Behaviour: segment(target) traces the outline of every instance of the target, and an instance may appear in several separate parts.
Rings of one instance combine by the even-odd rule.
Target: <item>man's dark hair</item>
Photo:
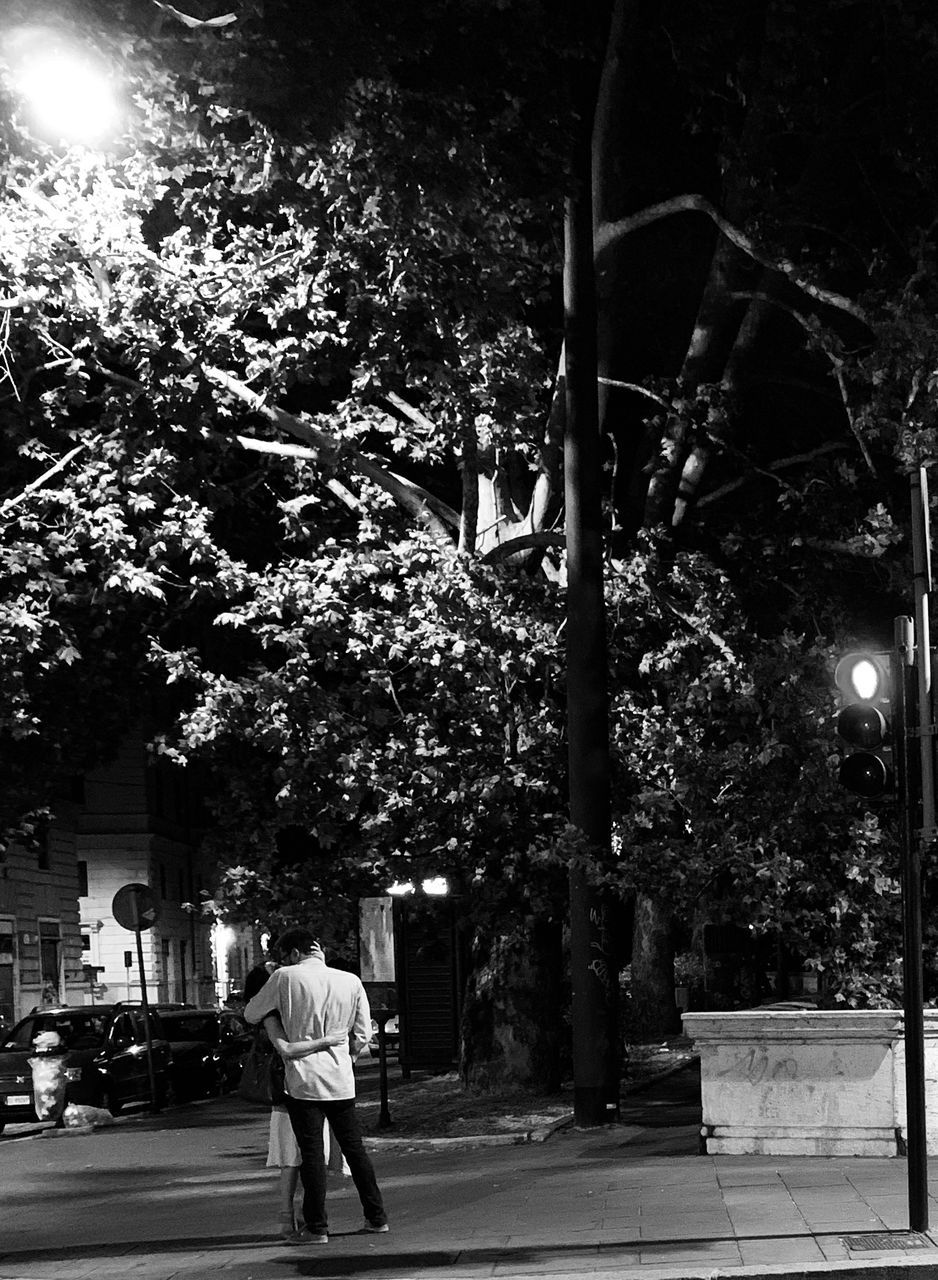
[[[302,954],[306,954],[312,951],[319,944],[315,934],[307,928],[301,926],[288,929],[277,939],[276,950],[282,961],[286,959],[294,948]]]

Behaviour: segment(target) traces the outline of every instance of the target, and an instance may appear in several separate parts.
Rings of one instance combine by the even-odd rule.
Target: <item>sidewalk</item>
[[[684,1071],[627,1108],[627,1123],[598,1130],[557,1129],[546,1141],[461,1148],[443,1144],[421,1150],[379,1149],[374,1156],[393,1222],[388,1236],[361,1235],[358,1200],[348,1183],[335,1183],[329,1201],[332,1235],[328,1246],[291,1248],[271,1237],[277,1204],[274,1179],[259,1153],[266,1119],[207,1109],[185,1127],[167,1128],[153,1120],[70,1139],[2,1144],[0,1152],[1,1280],[137,1277],[141,1280],[251,1280],[299,1276],[364,1280],[474,1280],[478,1277],[620,1280],[767,1275],[794,1280],[823,1270],[886,1280],[915,1271],[915,1280],[938,1278],[938,1248],[930,1236],[908,1236],[906,1161],[838,1158],[712,1157],[697,1155],[698,1130],[689,1103],[697,1080]],[[930,1172],[938,1192],[938,1159]]]

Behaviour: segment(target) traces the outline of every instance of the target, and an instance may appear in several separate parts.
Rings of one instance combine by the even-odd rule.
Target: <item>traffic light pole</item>
[[[906,1104],[906,1129],[909,1224],[911,1231],[928,1231],[928,1194],[925,1089],[922,948],[921,843],[913,821],[918,807],[919,774],[910,745],[913,740],[923,741],[918,734],[916,650],[912,619],[898,616],[894,623],[893,681],[894,711],[894,758],[902,843],[903,991]]]
[[[921,811],[921,839],[926,843],[934,840],[936,817],[934,755],[933,745],[934,723],[931,664],[930,621],[931,562],[927,471],[923,467],[911,475],[912,519],[913,581],[915,608],[916,669],[917,673],[918,709],[917,725],[920,745]]]
[[[928,1208],[922,908],[924,852],[936,840],[936,723],[931,671],[930,610],[931,573],[927,474],[922,467],[911,476],[914,619],[906,616],[894,619],[894,641],[887,672],[876,653],[846,653],[839,661],[833,677],[844,702],[837,718],[837,733],[851,750],[841,762],[838,777],[843,786],[867,801],[893,792],[899,813],[903,935],[902,945],[906,1115],[906,1144],[910,1230],[928,1231]],[[884,756],[891,745],[893,757],[893,783]]]
[[[931,671],[930,617],[931,560],[927,471],[922,467],[911,474],[911,512],[915,624],[909,619],[897,619],[895,637],[897,668],[896,691],[901,700],[902,733],[897,724],[896,739],[901,743],[900,762],[904,767],[898,779],[901,811],[903,855],[903,995],[906,1074],[908,1181],[910,1230],[925,1232],[928,1228],[927,1149],[926,1133],[922,939],[922,851],[935,837],[935,768],[934,747],[935,721]],[[917,749],[915,760],[909,746],[914,739]],[[910,653],[914,655],[914,669],[910,664]],[[916,815],[921,825],[916,830]]]

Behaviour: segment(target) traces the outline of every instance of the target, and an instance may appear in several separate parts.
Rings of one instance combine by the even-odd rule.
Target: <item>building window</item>
[[[12,1024],[14,1020],[15,956],[15,925],[12,919],[0,920],[0,1018]]]
[[[171,961],[170,940],[164,937],[161,941],[161,956],[162,962],[159,982],[160,998],[165,1001],[175,1000],[176,998],[171,980]]]
[[[54,920],[41,920],[39,922],[40,966],[40,976],[43,990],[42,995],[43,1003],[57,1003],[61,996],[61,968],[62,954],[60,921]]]
[[[88,863],[84,860],[77,861],[78,883],[78,897],[87,897],[89,893],[88,882]]]
[[[179,976],[180,982],[179,999],[184,1002],[187,1000],[187,943],[186,939],[179,939]]]

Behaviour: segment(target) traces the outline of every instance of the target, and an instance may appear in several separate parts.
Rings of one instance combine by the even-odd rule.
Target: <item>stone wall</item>
[[[700,1055],[704,1137],[709,1154],[844,1155],[895,1156],[905,1136],[905,1061],[902,1013],[898,1010],[758,1010],[739,1012],[687,1013],[682,1020]],[[925,1041],[927,1136],[929,1155],[938,1153],[938,1011],[925,1010]]]

